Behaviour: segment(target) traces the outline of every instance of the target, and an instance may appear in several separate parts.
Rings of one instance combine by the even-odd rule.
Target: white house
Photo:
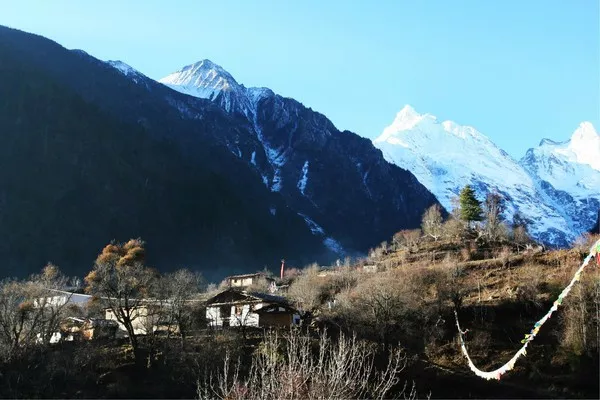
[[[257,284],[261,281],[265,281],[269,287],[269,290],[272,292],[276,289],[275,280],[264,273],[260,272],[256,273],[230,276],[225,279],[229,287],[242,289]]]
[[[65,291],[53,289],[47,289],[49,296],[40,298],[34,300],[34,307],[60,307],[66,304],[72,304],[83,307],[91,300],[92,296],[84,294]]]
[[[294,325],[299,323],[300,319],[300,315],[294,308],[289,305],[285,299],[279,296],[275,296],[261,293],[250,293],[234,288],[230,288],[218,294],[207,301],[206,308],[206,316],[209,326],[214,327],[234,327],[238,326],[261,327],[281,327]]]

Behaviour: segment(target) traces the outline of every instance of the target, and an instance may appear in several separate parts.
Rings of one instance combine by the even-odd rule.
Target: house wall
[[[230,286],[235,287],[244,287],[252,285],[254,281],[254,277],[249,277],[245,278],[241,278],[231,279],[230,282]]]
[[[222,327],[223,325],[223,319],[221,318],[220,307],[207,307],[206,310],[206,318],[210,327]]]
[[[153,320],[152,322],[153,316],[148,316],[148,309],[145,307],[139,307],[134,309],[133,309],[131,314],[133,319],[132,324],[134,331],[134,335],[145,335],[148,333],[148,329],[154,325]],[[117,335],[120,336],[127,335],[127,331],[124,325],[119,322],[115,314],[112,309],[105,309],[105,319],[110,320],[116,321],[118,324],[118,330]]]
[[[248,326],[259,327],[259,315],[255,313],[251,312],[251,306],[248,304],[241,306],[231,306],[230,322],[230,326]],[[260,304],[255,306],[257,307],[261,305]]]
[[[274,314],[266,313],[261,315],[260,322],[260,327],[289,327],[293,321],[292,314],[287,314],[283,313],[279,314]]]
[[[252,326],[259,327],[259,315],[250,311],[251,304],[239,304],[241,305],[214,306],[206,308],[206,317],[209,322],[209,326],[214,327],[223,327],[225,321],[225,325],[232,326]],[[254,308],[258,308],[263,307],[261,303],[253,305]],[[225,307],[229,312],[225,315],[223,315],[222,311]]]

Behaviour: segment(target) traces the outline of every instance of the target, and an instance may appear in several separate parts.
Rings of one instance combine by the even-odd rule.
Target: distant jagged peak
[[[439,122],[436,116],[428,113],[423,114],[418,112],[410,105],[405,105],[397,114],[392,124],[385,128],[381,136],[374,141],[380,142],[388,140],[397,141],[399,136],[404,136],[410,133],[410,136],[421,135],[425,134],[432,140],[436,140],[449,134],[454,137],[462,140],[473,139],[477,141],[493,144],[488,138],[472,126],[462,125],[450,120]]]
[[[268,97],[275,96],[274,92],[270,89],[265,87],[251,87],[247,89],[247,94],[249,99],[254,103],[256,103],[262,99]]]
[[[124,62],[120,60],[111,60],[107,61],[107,64],[120,71],[123,75],[127,76],[136,75],[141,75],[141,73],[134,68]]]
[[[544,138],[540,141],[539,145],[540,147],[543,146],[553,146],[557,145],[564,144],[564,142],[560,142],[552,140],[553,139]]]
[[[583,121],[574,132],[571,137],[571,141],[596,141],[600,140],[600,136],[594,127],[592,123],[588,121]]]
[[[539,158],[546,158],[551,157],[571,163],[586,165],[600,172],[600,136],[591,122],[583,121],[575,130],[568,141],[559,142],[548,139],[543,139],[538,147],[533,150],[532,154]]]
[[[600,134],[595,129],[592,123],[587,121],[583,121],[579,125],[572,134],[569,140],[562,141],[558,141],[547,138],[542,139],[539,144],[539,147],[564,147],[571,148],[575,145],[580,144],[589,145],[593,146],[596,142],[600,142]]]
[[[228,72],[219,65],[207,59],[202,60],[186,66],[179,70],[170,74],[158,81],[164,84],[193,88],[210,89],[222,91],[237,90],[240,86],[229,72]]]
[[[421,114],[416,111],[412,106],[407,104],[397,113],[395,119],[390,127],[397,131],[409,130],[413,128],[427,117],[431,118],[435,121],[435,117],[429,114]]]
[[[483,139],[489,142],[489,139],[483,134],[473,127],[468,125],[462,125],[450,120],[442,122],[442,127],[443,125],[445,131],[449,132],[463,139],[467,139],[468,137],[472,137],[478,139]]]
[[[568,147],[568,149],[574,153],[576,161],[581,164],[586,164],[590,166],[594,169],[600,171],[600,136],[590,122],[582,122],[572,135]]]

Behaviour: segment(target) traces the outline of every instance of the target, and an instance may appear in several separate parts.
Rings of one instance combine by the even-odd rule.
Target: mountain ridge
[[[482,200],[490,190],[496,190],[508,200],[506,216],[509,221],[516,212],[523,214],[530,224],[531,232],[535,238],[552,245],[565,246],[589,229],[595,221],[586,223],[600,199],[600,191],[594,191],[593,187],[600,187],[600,176],[593,172],[596,160],[600,160],[600,145],[596,146],[599,137],[591,123],[586,121],[582,122],[572,135],[570,140],[563,142],[542,139],[538,148],[529,150],[521,160],[514,159],[487,137],[470,126],[463,126],[451,121],[438,122],[437,118],[430,114],[420,114],[407,104],[396,116],[394,120],[373,142],[381,150],[388,161],[407,166],[428,189],[433,192],[441,203],[450,210],[452,206],[452,199],[465,184],[472,184]],[[561,179],[574,171],[573,163],[580,164],[579,169],[591,168],[580,173],[579,180],[568,187],[561,185]],[[561,164],[566,172],[550,179],[552,167],[547,166],[561,157]],[[591,178],[591,183],[586,187],[580,182]],[[583,208],[583,217],[577,217],[578,210]],[[546,164],[545,173],[537,167]],[[571,149],[574,142],[576,149]]]
[[[57,160],[46,164],[44,147],[27,146],[25,142],[16,143],[2,160],[4,171],[42,171],[41,182],[60,179],[60,186],[44,186],[36,179],[6,175],[0,184],[12,179],[11,186],[1,186],[10,200],[10,217],[22,220],[22,230],[3,234],[11,237],[13,246],[0,246],[4,275],[36,273],[48,259],[60,265],[69,274],[83,275],[99,251],[111,239],[124,240],[139,236],[148,241],[149,263],[164,270],[184,265],[201,271],[210,279],[230,273],[276,265],[282,257],[297,266],[317,260],[326,263],[344,255],[363,254],[399,229],[418,227],[423,210],[438,201],[409,172],[386,162],[370,141],[347,131],[339,132],[325,116],[265,89],[251,89],[249,98],[255,110],[253,118],[234,111],[236,104],[224,107],[228,100],[221,92],[211,100],[185,95],[151,79],[120,61],[103,62],[80,50],[68,50],[49,39],[0,26],[0,69],[17,69],[17,64],[36,71],[19,79],[7,74],[0,74],[0,84],[21,85],[5,92],[21,93],[32,82],[50,82],[58,88],[56,101],[52,102],[45,97],[38,99],[29,91],[23,101],[54,112],[59,118],[44,117],[26,140],[42,145],[56,136],[44,135],[45,130],[62,132],[51,149]],[[24,207],[44,199],[62,199],[61,188],[68,187],[78,168],[68,168],[58,160],[86,160],[80,183],[83,193],[73,192],[60,217],[51,202],[48,207]],[[19,113],[10,112],[0,126],[3,138],[20,132],[13,124]],[[89,109],[96,110],[107,123],[87,126],[82,116],[91,115]],[[70,101],[85,105],[79,119],[70,115]],[[34,232],[41,247],[28,249],[28,232]],[[99,154],[91,153],[90,138],[99,142]],[[5,200],[0,195],[0,219],[5,218]],[[12,98],[6,98],[5,106],[14,107]],[[66,100],[61,94],[72,96],[76,100]],[[85,235],[85,226],[94,233]],[[101,171],[117,171],[111,176]],[[37,221],[49,220],[41,227]]]
[[[347,181],[355,196],[364,197],[360,202],[376,204],[384,202],[390,210],[399,210],[405,198],[412,198],[415,202],[419,196],[430,197],[418,188],[419,183],[402,169],[397,172],[385,164],[383,158],[368,140],[348,131],[340,132],[326,116],[309,108],[292,98],[280,96],[268,88],[246,87],[235,80],[224,68],[210,61],[203,60],[182,68],[157,81],[181,93],[210,100],[229,113],[243,115],[251,126],[256,140],[261,144],[266,157],[261,160],[255,158],[255,150],[251,152],[250,163],[261,175],[265,184],[271,191],[281,193],[305,218],[308,227],[317,232],[333,232],[323,242],[331,244],[331,238],[337,242],[332,248],[355,247],[352,243],[348,244],[348,230],[356,232],[350,236],[361,235],[360,231],[372,229],[361,224],[349,229],[343,228],[331,222],[331,216],[339,213],[339,200],[323,194],[328,190],[322,185],[313,183],[325,175],[335,176],[334,171],[341,166],[346,174],[333,182]],[[371,183],[372,175],[386,176],[391,185],[399,180],[392,175],[399,175],[417,192],[411,196],[402,195],[397,188],[383,188],[386,181],[376,177],[376,183]],[[404,208],[403,213],[410,216],[412,226],[419,226],[421,216]],[[379,217],[369,223],[378,226],[386,226],[385,231],[393,234],[391,225]],[[250,153],[236,145],[232,152],[242,156]],[[375,171],[359,158],[365,157],[378,166]],[[337,194],[336,183],[329,183],[329,189]],[[330,158],[337,158],[338,162],[326,162]],[[207,75],[213,79],[204,79]],[[350,165],[348,159],[354,160]]]

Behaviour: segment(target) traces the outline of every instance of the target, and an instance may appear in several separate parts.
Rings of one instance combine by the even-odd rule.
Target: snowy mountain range
[[[544,138],[537,148],[528,150],[526,155],[518,162],[473,127],[460,125],[452,121],[439,122],[434,115],[417,113],[412,107],[407,105],[397,114],[395,119],[373,142],[375,146],[381,149],[386,160],[409,170],[433,193],[447,210],[453,209],[452,200],[466,184],[472,185],[482,200],[490,190],[495,190],[507,200],[505,216],[509,221],[517,211],[528,221],[530,234],[544,243],[560,246],[567,245],[594,225],[600,204],[600,136],[589,121],[582,123],[569,140],[559,144]]]
[[[528,222],[530,234],[535,238],[550,245],[566,246],[594,225],[600,204],[600,137],[590,122],[583,122],[569,140],[560,144],[544,139],[538,148],[530,149],[521,160],[515,160],[474,127],[460,125],[452,121],[439,121],[432,114],[420,114],[407,104],[397,115],[395,119],[373,142],[387,161],[413,173],[421,184],[431,191],[447,210],[453,209],[452,200],[466,184],[472,184],[481,199],[492,189],[506,198],[505,218],[510,221],[517,212]],[[306,198],[312,207],[300,207],[300,214],[314,233],[323,235],[324,229],[318,222],[324,216],[314,212],[319,208],[310,197],[313,193],[307,190],[315,161],[307,157],[299,161],[300,148],[289,145],[302,118],[300,114],[303,108],[296,100],[280,97],[267,88],[247,88],[238,82],[223,68],[208,60],[202,60],[173,73],[158,81],[179,92],[212,101],[230,114],[239,114],[248,120],[263,151],[258,151],[253,147],[248,160],[261,175],[264,183],[271,191],[292,193]],[[330,136],[335,127],[319,113],[313,113],[326,121],[304,132],[318,143]],[[237,141],[227,143],[231,152],[243,158],[242,145]],[[120,62],[114,66],[128,76],[136,76]],[[361,170],[361,163],[357,161],[356,166],[366,183],[370,172]],[[341,249],[341,245],[331,238],[326,238],[334,248]]]

